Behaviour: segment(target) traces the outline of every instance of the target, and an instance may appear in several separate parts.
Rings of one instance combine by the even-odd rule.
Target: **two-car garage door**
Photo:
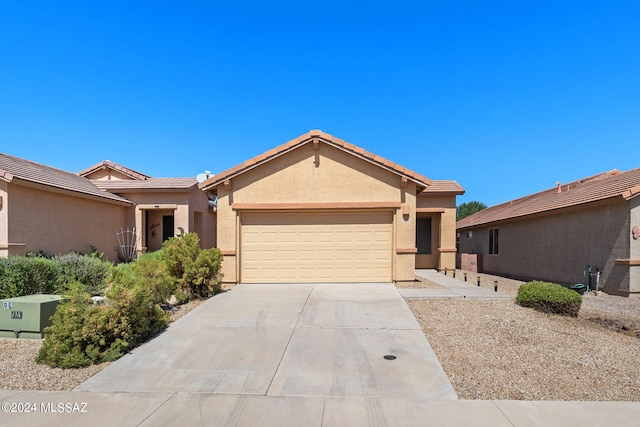
[[[346,282],[387,282],[391,280],[392,258],[392,212],[334,211],[302,211],[298,212],[246,212],[241,215],[240,282],[247,283]]]

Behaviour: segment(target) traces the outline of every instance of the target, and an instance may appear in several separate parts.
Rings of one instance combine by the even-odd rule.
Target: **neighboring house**
[[[79,175],[88,179],[98,188],[120,196],[134,203],[133,213],[128,217],[128,223],[138,231],[137,252],[155,251],[161,248],[164,241],[175,235],[188,232],[194,232],[199,234],[202,248],[216,247],[216,236],[215,215],[209,208],[207,196],[198,187],[196,178],[153,178],[109,161],[104,161],[80,172]]]
[[[49,254],[63,254],[71,251],[90,252],[93,246],[104,252],[111,259],[116,259],[116,253],[112,250],[117,244],[115,230],[127,225],[127,218],[133,207],[133,202],[117,195],[98,189],[88,180],[72,173],[4,154],[0,154],[0,256],[19,255],[42,251]]]
[[[225,283],[287,282],[381,282],[414,280],[414,268],[453,268],[455,264],[455,229],[456,195],[463,194],[462,188],[453,181],[435,181],[349,143],[320,131],[312,131],[218,174],[200,184],[201,188],[217,199],[217,242],[224,255],[223,270]]]
[[[115,232],[125,229],[137,230],[136,248],[138,253],[160,248],[164,239],[179,233],[195,231],[200,235],[203,247],[215,247],[215,215],[209,212],[206,194],[199,190],[195,178],[155,179],[108,161],[103,162],[77,174],[61,170],[5,154],[0,154],[0,256],[19,255],[41,251],[48,254],[63,254],[72,251],[89,252],[94,248],[103,252],[112,261],[118,261],[119,242]]]
[[[600,270],[600,288],[608,293],[629,296],[640,296],[640,168],[628,172],[610,171],[554,188],[485,209],[459,221],[457,225],[460,252],[478,254],[481,271],[527,280],[536,278],[565,284],[585,283],[587,266],[591,266],[593,271]],[[597,284],[594,276],[591,284]]]

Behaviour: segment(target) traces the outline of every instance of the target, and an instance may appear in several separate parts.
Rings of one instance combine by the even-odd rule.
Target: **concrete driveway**
[[[51,392],[0,390],[0,425],[41,426],[258,426],[450,426],[499,427],[636,426],[640,415],[640,404],[635,402],[577,402],[471,401],[459,400],[413,316],[395,287],[390,284],[359,284],[355,285],[243,285],[209,300],[168,328],[164,333],[120,359],[71,392]],[[385,360],[385,355],[396,356],[395,360]]]
[[[437,400],[458,398],[414,317],[393,284],[259,284],[239,286],[206,302],[175,323],[162,334],[111,365],[79,387],[78,391],[107,392],[186,392],[283,397],[384,397]]]

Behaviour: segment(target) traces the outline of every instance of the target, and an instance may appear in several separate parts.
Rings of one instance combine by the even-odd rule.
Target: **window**
[[[432,250],[431,246],[432,234],[431,230],[432,224],[431,218],[427,217],[428,218],[417,218],[416,227],[416,236],[417,254],[431,254]]]
[[[499,252],[498,253],[499,247],[499,229],[497,228],[492,228],[494,229],[489,229],[489,254],[497,255]]]
[[[466,231],[466,238],[468,239],[472,238],[472,231],[468,231],[467,233]]]

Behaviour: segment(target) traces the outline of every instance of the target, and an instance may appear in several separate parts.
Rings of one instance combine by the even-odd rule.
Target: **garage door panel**
[[[391,212],[381,213],[347,212],[343,213],[327,212],[246,213],[242,216],[241,235],[241,281],[247,283],[274,282],[346,282],[391,281],[391,266],[392,216]]]

